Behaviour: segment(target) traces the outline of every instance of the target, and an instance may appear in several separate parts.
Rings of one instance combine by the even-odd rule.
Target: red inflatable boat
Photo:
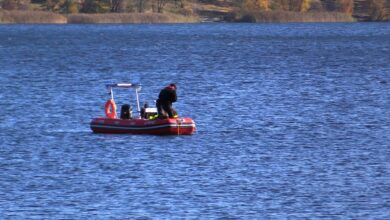
[[[141,111],[139,103],[139,97],[138,93],[142,87],[138,84],[120,83],[122,84],[114,84],[106,85],[112,98],[106,102],[105,109],[106,117],[100,117],[92,119],[90,126],[93,132],[98,133],[128,134],[142,134],[165,135],[192,135],[196,130],[195,122],[190,118],[186,117],[182,118],[157,119],[157,108],[146,108]],[[113,88],[131,88],[135,89],[138,114],[136,117],[132,117],[132,112],[123,112],[127,110],[122,105],[121,113],[121,117],[117,119],[116,110],[116,106],[113,95]]]
[[[189,135],[195,133],[195,124],[191,118],[164,119],[157,119],[153,120],[143,119],[134,119],[126,120],[120,119],[98,118],[94,118],[91,123],[91,128],[94,132],[99,133],[132,134],[144,134],[167,135]]]

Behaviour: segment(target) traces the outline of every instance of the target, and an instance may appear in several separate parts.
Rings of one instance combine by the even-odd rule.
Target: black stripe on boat
[[[173,127],[174,128],[194,128],[195,126],[196,125],[192,123],[190,124],[179,124],[181,125],[175,124],[164,124],[160,125],[142,126],[137,126],[119,125],[114,125],[96,124],[91,124],[91,127],[94,128],[116,129],[119,130],[151,130],[165,128]]]

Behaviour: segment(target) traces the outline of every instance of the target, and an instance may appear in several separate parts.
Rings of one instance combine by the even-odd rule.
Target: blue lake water
[[[316,218],[337,219],[390,219],[390,23],[341,24],[223,24],[169,25],[0,25],[0,219],[7,219],[112,219],[136,218],[157,219],[286,219]],[[109,97],[104,85],[116,82],[142,82],[141,102],[148,101],[151,106],[160,89],[170,82],[178,84],[178,102],[174,104],[180,115],[191,117],[196,121],[198,132],[192,136],[157,136],[92,134],[89,127],[90,118],[104,115],[103,106]],[[134,94],[121,90],[115,93],[118,105],[131,102],[134,108]]]

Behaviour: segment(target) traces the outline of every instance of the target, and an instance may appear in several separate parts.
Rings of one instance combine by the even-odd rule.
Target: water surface
[[[196,218],[205,219],[250,219],[319,218],[388,219],[390,198],[390,117],[390,25],[385,23],[341,24],[276,24],[138,25],[0,25],[0,169],[0,217],[6,219],[25,219],[134,218],[143,217],[155,219]],[[109,97],[103,85],[115,82],[142,82],[141,101],[152,105],[160,89],[170,82],[177,82],[179,99],[175,106],[181,116],[191,116],[197,123],[198,131],[194,136],[144,136],[92,134],[89,128],[90,119],[104,114],[103,105]],[[118,106],[131,101],[134,109],[134,95],[122,90],[115,93]]]

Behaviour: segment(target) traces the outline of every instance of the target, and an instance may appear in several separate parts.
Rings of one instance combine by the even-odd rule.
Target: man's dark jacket
[[[161,90],[159,94],[159,101],[161,101],[163,103],[172,103],[177,101],[177,96],[175,88],[171,86],[168,86]]]

